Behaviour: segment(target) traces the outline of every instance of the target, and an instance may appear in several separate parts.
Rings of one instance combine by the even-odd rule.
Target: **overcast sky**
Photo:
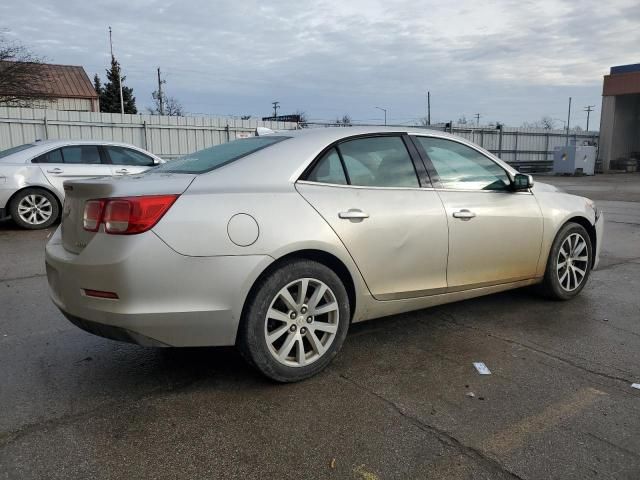
[[[579,1],[520,0],[446,1],[282,0],[271,2],[247,0],[225,1],[112,0],[106,3],[86,0],[3,0],[0,4],[0,27],[8,30],[7,36],[23,43],[53,63],[82,65],[91,78],[97,71],[103,78],[109,59],[107,27],[111,25],[114,32],[114,51],[127,78],[125,83],[134,88],[139,111],[151,104],[151,93],[156,87],[156,66],[160,66],[166,77],[168,94],[177,97],[189,113],[268,116],[273,99],[281,102],[281,114],[305,111],[310,119],[330,120],[347,113],[357,122],[382,121],[382,112],[373,107],[387,107],[389,123],[410,123],[425,115],[427,89],[432,93],[432,121],[448,121],[481,113],[481,122],[499,121],[515,126],[547,116],[566,119],[568,97],[573,96],[572,124],[585,125],[584,105],[596,105],[590,125],[598,125],[601,102],[602,77],[612,65],[640,62],[640,2],[636,0]]]

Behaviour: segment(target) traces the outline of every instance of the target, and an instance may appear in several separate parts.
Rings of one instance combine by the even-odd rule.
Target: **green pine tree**
[[[103,90],[103,89],[100,78],[99,78],[98,74],[95,74],[93,81],[94,83],[94,88],[99,97],[101,97]]]
[[[94,79],[94,84],[101,87],[99,92],[97,86],[96,89],[100,97],[100,108],[101,112],[114,113],[121,113],[120,103],[119,78],[121,75],[121,69],[119,64],[112,55],[111,68],[106,71],[107,82],[102,87],[97,73]],[[124,113],[133,114],[137,114],[137,109],[135,103],[135,98],[133,95],[133,88],[124,86],[124,81],[127,77],[122,75],[122,92],[124,108]]]

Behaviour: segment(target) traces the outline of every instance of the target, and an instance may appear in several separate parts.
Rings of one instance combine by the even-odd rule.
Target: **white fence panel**
[[[81,112],[5,107],[0,107],[0,150],[38,140],[55,139],[75,139],[120,141],[144,148],[163,158],[169,159],[236,139],[239,134],[253,133],[257,127],[265,127],[275,129],[296,129],[298,124],[286,122],[265,122],[257,120],[240,120],[222,117],[178,117],[91,112]]]

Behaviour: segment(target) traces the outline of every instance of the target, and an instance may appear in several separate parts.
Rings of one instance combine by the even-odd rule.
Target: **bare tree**
[[[0,31],[0,105],[21,106],[30,106],[47,95],[48,76],[46,70],[43,66],[43,59],[35,55],[25,46],[17,42],[10,42]]]
[[[241,120],[247,120],[251,119],[251,115],[243,115],[239,118],[241,118]]]
[[[337,118],[335,122],[337,125],[344,126],[351,126],[352,124],[352,120],[350,116],[351,115],[345,114],[341,118]]]
[[[552,117],[548,116],[543,116],[540,120],[533,122],[523,122],[522,127],[525,128],[540,128],[548,130],[552,130],[556,128],[556,121]]]
[[[466,118],[465,114],[464,116],[463,114],[457,121],[456,123],[460,125],[467,125],[469,122]]]
[[[166,96],[164,92],[158,92],[157,90],[152,92],[153,103],[154,103],[152,107],[148,108],[149,113],[156,115],[160,115],[160,103],[162,98],[162,115],[170,116],[184,116],[184,109],[180,102],[174,97],[170,96]]]

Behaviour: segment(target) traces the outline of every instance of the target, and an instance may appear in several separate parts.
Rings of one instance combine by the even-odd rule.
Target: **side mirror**
[[[512,187],[517,191],[522,190],[526,190],[532,188],[534,184],[532,176],[530,175],[520,173],[516,173],[513,178]]]

